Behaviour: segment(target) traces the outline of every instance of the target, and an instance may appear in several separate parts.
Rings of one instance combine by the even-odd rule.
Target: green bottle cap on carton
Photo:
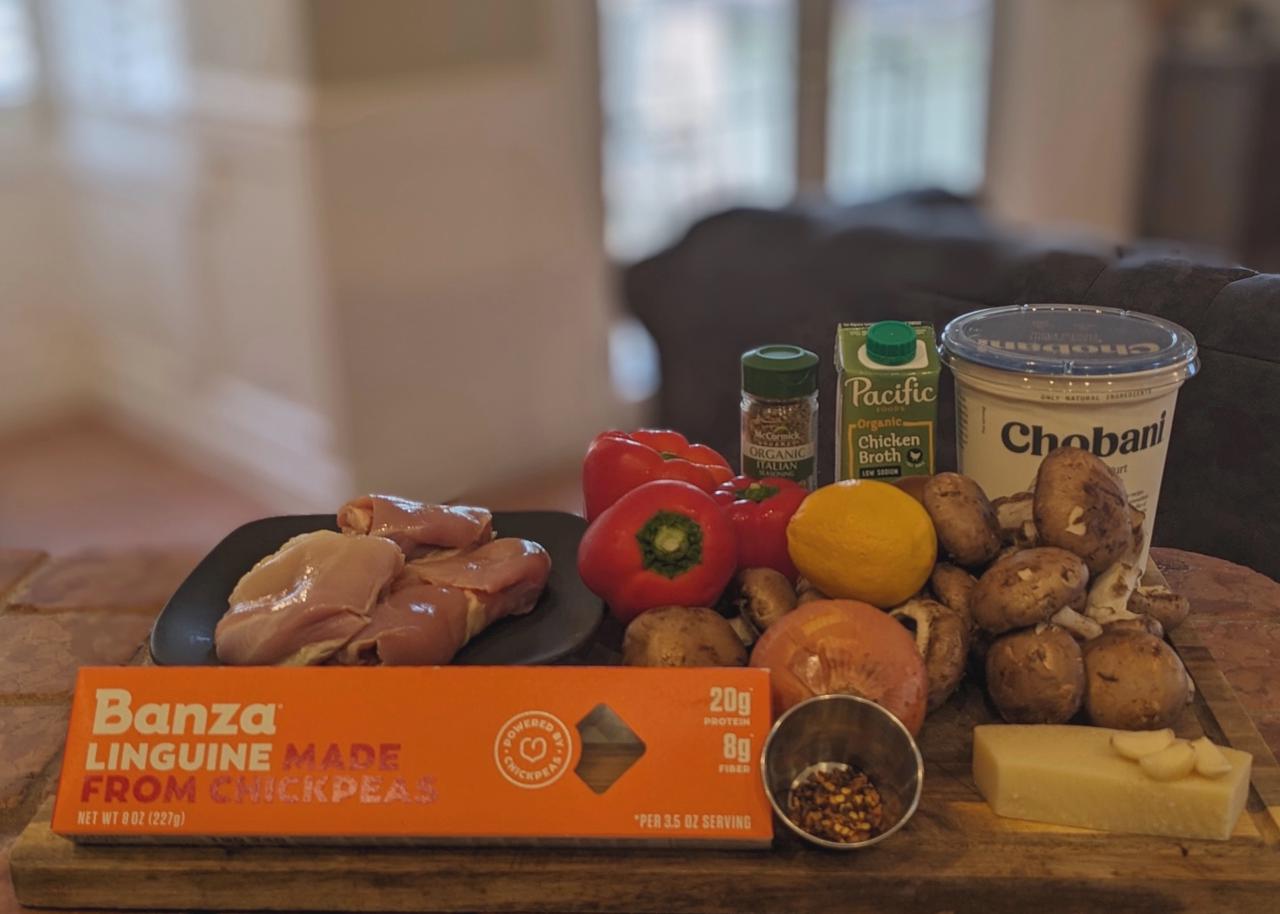
[[[899,321],[883,321],[873,324],[868,330],[866,340],[867,354],[872,361],[884,365],[900,365],[910,362],[915,357],[917,348],[917,339],[915,330],[909,324]]]
[[[767,345],[745,352],[741,358],[742,390],[749,394],[772,399],[789,399],[809,396],[817,391],[819,359],[814,353],[799,347],[790,345]]]

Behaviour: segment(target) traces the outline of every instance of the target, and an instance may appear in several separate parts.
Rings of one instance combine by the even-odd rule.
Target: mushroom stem
[[[1098,622],[1078,612],[1070,607],[1063,607],[1050,618],[1051,622],[1065,629],[1081,640],[1089,640],[1102,634],[1103,628]]]
[[[925,662],[928,688],[927,711],[937,710],[955,690],[963,676],[969,638],[968,621],[964,616],[933,600],[915,598],[891,610],[890,615],[906,627],[912,628],[916,649]]]
[[[740,614],[729,619],[729,623],[735,634],[745,647],[749,648],[758,640],[759,634],[753,625]]]
[[[1086,605],[1086,615],[1091,619],[1103,625],[1117,620],[1139,618],[1127,608],[1130,597],[1136,588],[1142,574],[1136,565],[1125,561],[1121,561],[1112,565],[1097,578],[1089,590]]]
[[[1022,548],[1036,546],[1038,538],[1033,515],[1034,494],[1028,491],[998,498],[992,502],[1003,541]]]
[[[890,615],[898,619],[909,618],[915,623],[914,634],[916,647],[921,656],[927,659],[931,636],[931,627],[933,612],[927,607],[915,602],[911,601],[891,611]]]
[[[1117,620],[1137,618],[1137,614],[1128,609],[1129,600],[1138,587],[1144,573],[1137,561],[1144,543],[1141,521],[1137,520],[1132,530],[1130,549],[1117,561],[1096,578],[1089,590],[1086,605],[1087,615],[1104,625]],[[1130,520],[1141,513],[1131,510]]]

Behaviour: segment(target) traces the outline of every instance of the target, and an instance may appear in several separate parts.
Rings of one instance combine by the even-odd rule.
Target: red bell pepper
[[[613,430],[602,433],[592,441],[585,457],[582,474],[586,519],[591,522],[622,496],[643,483],[660,479],[676,479],[690,483],[709,493],[721,482],[732,477],[733,472],[725,458],[708,446],[690,443],[681,433],[667,430],[640,430],[629,434]]]
[[[578,571],[584,584],[607,603],[612,613],[625,624],[648,609],[667,605],[714,606],[736,569],[737,551],[733,526],[711,496],[690,483],[677,480],[656,480],[636,487],[603,511],[582,537],[578,554]]]
[[[799,574],[789,555],[786,534],[787,524],[809,492],[802,485],[784,478],[766,477],[758,480],[743,476],[738,476],[721,484],[713,495],[733,524],[737,535],[739,568],[766,567],[776,569],[794,582]]]

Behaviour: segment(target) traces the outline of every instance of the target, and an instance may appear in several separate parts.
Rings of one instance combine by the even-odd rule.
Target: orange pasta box
[[[83,841],[307,840],[324,842],[524,843],[576,842],[769,845],[773,825],[759,770],[760,751],[770,723],[768,673],[752,669],[656,669],[572,667],[270,668],[149,668],[84,668],[79,675],[53,817],[53,831]]]

